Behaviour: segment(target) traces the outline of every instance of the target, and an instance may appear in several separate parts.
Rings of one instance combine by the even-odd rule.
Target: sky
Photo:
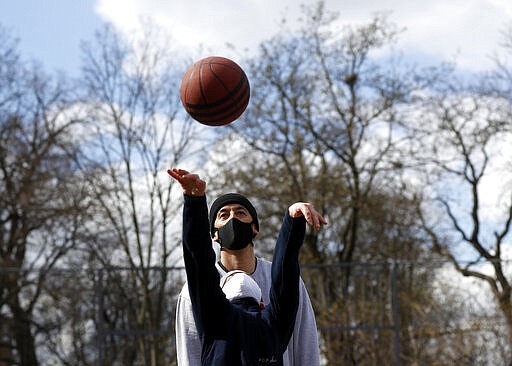
[[[41,64],[46,71],[62,71],[75,77],[80,73],[81,56],[80,45],[81,41],[93,40],[94,32],[108,22],[122,33],[132,35],[139,28],[141,18],[147,19],[168,30],[179,47],[197,50],[201,44],[212,54],[230,57],[231,49],[226,48],[226,44],[231,44],[238,50],[255,50],[260,42],[276,34],[279,22],[284,16],[292,26],[300,14],[300,4],[313,5],[317,0],[218,0],[214,2],[205,0],[9,0],[0,0],[0,26],[10,31],[11,35],[19,39],[19,50],[25,59],[34,60]],[[491,56],[500,50],[504,30],[512,26],[512,0],[506,0],[349,0],[325,0],[326,10],[339,11],[341,24],[349,25],[366,24],[376,12],[389,12],[389,20],[405,29],[396,47],[412,59],[432,65],[442,61],[456,61],[459,69],[475,72],[489,70],[493,64]],[[496,189],[485,189],[485,199],[493,208],[501,206],[497,200],[503,198]],[[489,209],[486,215],[490,216],[495,209]],[[494,187],[494,181],[487,185]]]
[[[23,57],[39,62],[47,71],[62,71],[76,76],[80,69],[80,42],[92,39],[94,32],[106,22],[113,24],[115,28],[124,33],[136,32],[141,18],[149,19],[168,30],[178,45],[196,50],[200,44],[213,54],[230,56],[225,44],[229,43],[239,50],[254,50],[261,41],[277,33],[279,19],[286,17],[292,26],[300,13],[299,4],[314,4],[317,0],[219,0],[215,2],[203,0],[174,1],[150,0],[4,0],[0,2],[0,24],[19,40],[19,49]],[[375,12],[384,11],[390,12],[390,20],[405,29],[397,46],[415,59],[432,61],[455,60],[460,68],[472,71],[486,70],[492,65],[490,56],[498,50],[502,37],[501,32],[512,25],[512,0],[434,0],[427,1],[409,0],[325,0],[326,10],[340,11],[340,19],[343,24],[355,25],[368,22]]]

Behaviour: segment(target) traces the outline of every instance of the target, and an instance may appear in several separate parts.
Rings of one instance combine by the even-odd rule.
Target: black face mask
[[[235,218],[234,217],[223,226],[218,229],[218,241],[221,246],[231,250],[237,250],[242,249],[252,242],[253,236],[252,223],[245,223]]]

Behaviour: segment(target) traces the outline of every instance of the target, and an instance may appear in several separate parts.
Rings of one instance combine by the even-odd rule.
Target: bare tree
[[[344,329],[351,324],[371,325],[365,322],[382,309],[367,307],[359,313],[344,305],[349,297],[356,308],[362,304],[351,277],[352,262],[365,261],[416,260],[425,256],[425,236],[420,232],[415,211],[416,199],[402,179],[403,170],[413,163],[407,157],[414,137],[404,124],[404,116],[410,112],[415,94],[435,82],[441,70],[418,70],[406,67],[395,57],[383,58],[375,55],[392,45],[400,30],[383,15],[377,16],[364,26],[339,28],[336,14],[327,13],[321,1],[317,6],[304,9],[304,23],[299,31],[282,30],[278,35],[261,45],[259,55],[247,61],[251,86],[251,102],[241,120],[230,125],[234,133],[212,153],[216,168],[210,184],[218,190],[236,190],[253,197],[261,214],[261,231],[255,250],[271,249],[283,209],[291,202],[305,200],[312,202],[328,217],[329,229],[319,233],[308,231],[301,260],[305,263],[330,264],[344,275],[318,271],[307,279],[323,337],[325,356],[335,364],[341,348],[350,347],[346,352],[362,359],[369,345],[360,335],[332,333],[332,328]],[[405,330],[417,313],[413,308],[421,301],[432,298],[427,285],[431,274],[400,267],[400,275],[404,282],[402,298],[409,300],[404,306],[402,323]],[[406,294],[412,289],[417,289],[415,298]],[[384,292],[391,289],[388,284],[379,288]],[[390,351],[381,347],[376,353]],[[352,320],[348,314],[357,314]]]
[[[46,319],[35,316],[40,310],[40,299],[46,295],[46,280],[53,268],[60,264],[69,252],[81,246],[82,225],[89,212],[83,183],[76,174],[77,166],[73,163],[76,150],[71,131],[76,122],[66,114],[69,92],[63,83],[56,81],[45,75],[35,67],[30,67],[21,60],[17,53],[16,44],[3,30],[0,34],[0,250],[0,356],[5,364],[38,365],[37,340],[48,336]]]
[[[98,206],[98,215],[91,228],[95,233],[94,262],[107,266],[126,266],[131,270],[116,272],[109,269],[105,273],[111,286],[109,296],[105,298],[113,308],[109,309],[107,305],[98,325],[108,335],[122,327],[129,333],[144,329],[150,331],[146,337],[138,337],[136,349],[113,344],[106,345],[105,362],[110,364],[116,360],[143,360],[150,365],[161,365],[171,358],[169,340],[172,334],[172,327],[161,328],[171,322],[174,299],[170,297],[169,286],[179,287],[180,283],[172,281],[167,272],[151,271],[152,267],[165,268],[178,264],[181,257],[179,238],[172,230],[171,224],[180,214],[178,201],[172,199],[172,185],[166,173],[167,167],[176,165],[192,155],[195,125],[185,120],[179,100],[179,82],[185,69],[171,49],[172,41],[163,43],[157,29],[149,27],[141,38],[124,40],[110,28],[106,28],[96,34],[95,41],[84,44],[83,85],[87,92],[84,99],[86,126],[83,141],[83,154],[79,161],[85,171],[96,171],[101,177],[90,181],[91,194]],[[123,315],[116,317],[115,311],[121,311]]]
[[[443,91],[431,97],[427,112],[417,117],[424,130],[423,150],[430,165],[425,170],[427,177],[427,194],[431,201],[420,209],[423,226],[430,239],[434,250],[449,260],[461,275],[478,279],[488,284],[508,327],[509,344],[512,344],[512,288],[505,264],[507,238],[509,238],[512,219],[512,194],[510,190],[510,167],[505,150],[512,137],[510,125],[510,101],[496,95],[486,95],[463,86],[459,81],[456,87],[452,84]],[[491,191],[497,194],[488,196]]]
[[[319,248],[315,248],[318,242],[312,238],[306,246],[311,261],[325,262],[331,260],[350,262],[358,245],[365,245],[360,239],[361,213],[369,197],[382,189],[405,193],[399,178],[402,171],[409,163],[404,148],[413,137],[403,126],[404,116],[416,93],[435,81],[441,70],[432,69],[427,72],[400,63],[399,58],[391,56],[384,60],[373,54],[392,45],[400,30],[383,15],[378,15],[367,24],[353,28],[344,26],[340,31],[336,15],[326,11],[321,1],[316,6],[304,10],[304,26],[297,32],[282,30],[279,35],[261,45],[261,55],[248,62],[252,88],[251,103],[240,123],[233,123],[232,127],[259,156],[273,156],[258,172],[262,179],[266,175],[278,190],[266,185],[267,194],[260,189],[258,196],[271,206],[282,196],[284,201],[292,199],[308,199],[313,201],[331,217],[331,231],[336,233],[327,255]],[[247,169],[248,176],[255,170]],[[279,175],[273,167],[279,167]],[[245,157],[240,160],[242,164],[246,161]]]

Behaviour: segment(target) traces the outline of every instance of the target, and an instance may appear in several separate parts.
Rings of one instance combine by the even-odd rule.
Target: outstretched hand
[[[191,173],[185,170],[177,168],[167,169],[167,173],[180,184],[182,188],[185,195],[194,196],[204,196],[206,187],[206,182],[199,177],[199,175]]]
[[[292,204],[289,208],[289,215],[293,218],[304,217],[308,225],[313,227],[317,230],[320,230],[322,224],[326,226],[327,222],[323,217],[314,207],[312,204],[303,202],[299,202]]]

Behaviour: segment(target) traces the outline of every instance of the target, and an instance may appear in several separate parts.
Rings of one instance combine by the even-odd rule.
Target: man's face
[[[242,205],[234,203],[235,204],[228,204],[222,207],[217,213],[214,223],[214,227],[217,228],[224,226],[227,222],[233,218],[235,218],[245,223],[250,223],[254,220],[251,215],[247,209]],[[255,236],[258,232],[254,223],[252,227]],[[215,231],[213,239],[216,240],[218,239],[218,231]]]

